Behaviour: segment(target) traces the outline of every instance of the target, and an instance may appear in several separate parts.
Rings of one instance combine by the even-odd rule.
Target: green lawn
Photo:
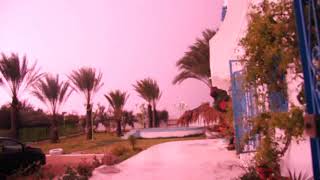
[[[86,153],[104,153],[109,151],[113,148],[120,145],[130,147],[129,140],[123,140],[119,138],[114,135],[107,133],[99,133],[94,135],[94,140],[86,140],[85,135],[63,139],[62,139],[60,143],[52,144],[48,141],[42,141],[37,143],[33,143],[32,146],[41,148],[47,154],[49,150],[55,148],[63,148],[65,153],[71,153],[75,152]],[[194,137],[174,138],[147,139],[137,139],[137,147],[143,150],[148,148],[154,145],[166,142],[175,141],[191,140],[200,139],[204,139],[204,136],[198,136]]]

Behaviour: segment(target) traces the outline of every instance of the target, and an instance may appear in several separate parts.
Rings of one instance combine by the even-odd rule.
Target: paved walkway
[[[121,172],[115,173],[103,173],[99,170],[95,170],[91,179],[94,180],[101,180],[105,179],[112,180],[124,180],[128,179],[133,180],[207,180],[225,180],[232,179],[239,176],[243,172],[239,165],[240,160],[236,156],[235,151],[228,151],[225,149],[226,143],[221,139],[211,139],[209,140],[198,140],[174,142],[163,143],[152,147],[125,161],[116,166]]]

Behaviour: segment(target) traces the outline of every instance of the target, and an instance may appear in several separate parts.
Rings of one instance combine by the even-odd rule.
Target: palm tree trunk
[[[121,137],[122,133],[121,126],[121,122],[119,119],[117,122],[117,136],[120,137]]]
[[[12,100],[10,113],[11,123],[11,130],[10,128],[11,134],[13,137],[14,138],[18,139],[19,137],[18,122],[18,118],[19,110],[18,108],[19,102],[16,96],[14,96]]]
[[[59,141],[58,129],[58,125],[56,117],[56,114],[53,114],[52,118],[51,127],[51,143],[58,143]]]
[[[122,130],[125,131],[127,124],[127,122],[123,122],[122,125]]]
[[[152,128],[153,126],[153,119],[152,112],[152,108],[151,104],[148,104],[148,112],[149,124],[149,128]]]
[[[160,125],[158,114],[156,109],[156,105],[154,103],[153,108],[153,113],[154,119],[155,127],[159,127]]]
[[[92,115],[92,109],[90,104],[88,102],[87,107],[86,117],[87,116],[86,122],[87,140],[93,139],[91,138],[93,137],[92,130],[92,121],[91,123]]]

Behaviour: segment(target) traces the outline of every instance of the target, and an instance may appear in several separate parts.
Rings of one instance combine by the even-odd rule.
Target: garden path
[[[93,173],[92,180],[101,180],[105,179],[112,180],[123,180],[127,179],[134,180],[164,180],[168,179],[173,180],[224,180],[232,179],[239,176],[244,171],[240,167],[240,161],[235,152],[226,150],[227,143],[222,139],[209,139],[205,140],[195,140],[187,141],[169,142],[153,146],[131,158],[115,166],[121,171],[117,173],[104,173],[97,168]]]

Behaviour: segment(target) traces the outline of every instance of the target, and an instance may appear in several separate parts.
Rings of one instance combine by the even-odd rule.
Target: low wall
[[[296,141],[292,141],[292,142],[283,158],[282,158],[280,162],[281,174],[283,176],[289,176],[289,172],[290,170],[293,175],[295,173],[298,177],[301,172],[301,175],[306,177],[308,178],[313,176],[312,166],[312,162],[310,145],[310,141],[306,136],[305,139],[298,142]],[[248,165],[252,165],[252,160],[255,154],[256,153],[243,153],[245,154],[240,154],[240,158],[243,166],[248,167]]]
[[[288,170],[290,170],[293,174],[294,172],[297,174],[302,173],[302,175],[307,175],[307,177],[313,177],[312,166],[311,150],[310,141],[306,136],[305,140],[299,141],[299,144],[295,141],[293,141],[291,145],[282,159],[280,163],[281,167],[281,171],[282,175],[288,175]]]
[[[136,132],[134,133],[130,133],[133,135],[140,138],[158,138],[177,137],[183,137],[195,135],[199,135],[204,134],[205,131],[203,127],[188,127],[190,128],[184,127],[179,127],[177,128],[150,128],[134,130]]]

